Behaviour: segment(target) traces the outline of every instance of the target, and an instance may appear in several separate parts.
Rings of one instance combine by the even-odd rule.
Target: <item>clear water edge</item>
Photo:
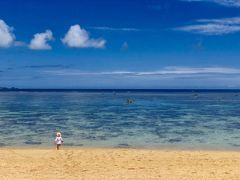
[[[0,92],[0,146],[5,147],[52,147],[55,133],[58,129],[61,131],[67,147],[108,147],[174,149],[201,149],[240,150],[240,96],[234,92],[209,93],[207,92],[189,93],[177,92],[136,92],[131,93],[75,92]],[[131,104],[127,103],[128,97],[135,101]]]

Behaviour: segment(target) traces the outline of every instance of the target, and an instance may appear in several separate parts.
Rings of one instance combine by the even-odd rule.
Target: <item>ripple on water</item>
[[[59,92],[46,92],[42,93],[26,92],[22,93],[16,92],[0,92],[0,146],[28,145],[51,146],[54,139],[55,133],[58,130],[62,131],[63,137],[68,141],[64,142],[66,146],[77,146],[101,144],[101,146],[120,147],[149,147],[174,146],[176,143],[180,147],[205,147],[209,146],[217,148],[226,147],[236,149],[240,148],[238,143],[240,131],[239,115],[240,103],[240,96],[236,96],[232,93],[217,93],[199,92],[197,99],[193,97],[192,92],[188,93],[175,92],[173,93],[152,92],[146,93],[118,93],[114,95],[110,93],[89,93],[75,92],[71,93]],[[130,105],[126,105],[126,98],[134,99],[134,103]]]

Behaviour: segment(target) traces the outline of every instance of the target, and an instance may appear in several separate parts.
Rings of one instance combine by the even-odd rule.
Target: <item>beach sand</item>
[[[2,148],[0,151],[0,180],[9,179],[67,179],[95,179],[145,179],[153,179],[176,180],[186,179],[193,180],[209,179],[213,180],[240,180],[240,152],[224,151],[193,151],[171,150],[150,150],[128,149],[100,149],[96,148],[90,149],[73,149],[75,148],[62,149],[58,151],[54,149],[20,149]]]

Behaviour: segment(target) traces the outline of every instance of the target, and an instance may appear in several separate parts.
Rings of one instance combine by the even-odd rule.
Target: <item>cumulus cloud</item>
[[[44,31],[46,32],[40,33],[36,33],[31,41],[29,45],[29,48],[35,50],[47,50],[51,49],[51,47],[48,43],[48,41],[54,40],[53,39],[53,35],[52,31],[48,30]]]
[[[233,7],[240,7],[240,0],[184,0],[182,1],[193,2],[202,2],[200,1],[205,2],[211,2],[219,4],[224,6]]]
[[[3,47],[1,48],[6,48],[10,47],[13,43],[15,39],[15,35],[13,33],[13,28],[8,26],[4,21],[0,19],[0,48]]]
[[[93,39],[89,37],[89,33],[84,29],[80,27],[81,26],[77,24],[72,26],[71,26],[65,36],[62,40],[63,44],[67,45],[68,47],[77,48],[104,48],[106,43],[106,40],[102,39],[103,38]]]
[[[231,18],[213,19],[201,19],[196,21],[195,24],[185,26],[176,28],[174,29],[176,30],[195,33],[206,35],[221,35],[233,33],[240,32],[240,17],[233,17]]]

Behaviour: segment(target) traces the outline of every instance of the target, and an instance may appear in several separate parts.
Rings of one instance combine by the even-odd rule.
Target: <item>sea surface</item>
[[[148,90],[136,91],[132,90],[118,91],[113,90],[79,91],[75,90],[67,91],[27,91],[0,91],[0,147],[17,147],[21,146],[28,147],[49,147],[53,146],[56,131],[61,131],[63,136],[65,146],[90,147],[107,147],[138,148],[156,148],[199,149],[232,150],[240,150],[240,91],[234,91],[182,90]]]

